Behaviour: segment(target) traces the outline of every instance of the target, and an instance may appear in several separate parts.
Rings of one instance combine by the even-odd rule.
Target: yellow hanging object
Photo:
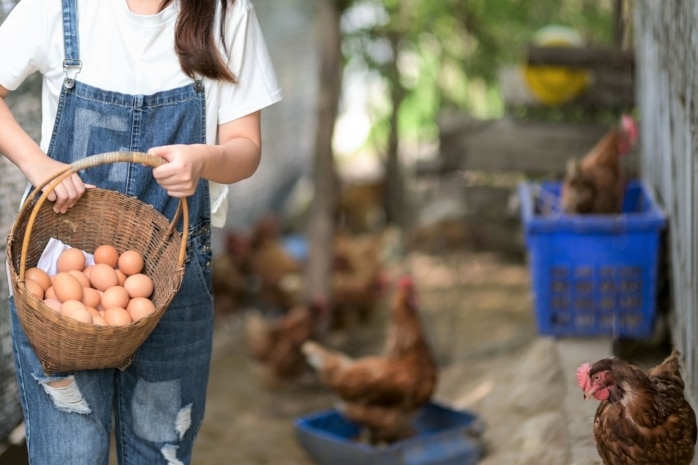
[[[526,65],[522,65],[522,73],[527,86],[530,91],[537,100],[546,105],[555,106],[568,102],[579,96],[587,87],[589,83],[589,75],[588,71],[578,69],[555,66]],[[534,44],[541,46],[581,46],[581,38],[577,32],[567,27],[555,25],[546,27],[538,31],[534,37]]]

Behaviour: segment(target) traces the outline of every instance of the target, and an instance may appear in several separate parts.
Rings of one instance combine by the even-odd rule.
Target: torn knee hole
[[[55,407],[62,411],[72,413],[87,414],[91,413],[91,409],[80,390],[78,384],[72,375],[67,377],[58,379],[54,378],[38,380],[46,393],[52,400]]]

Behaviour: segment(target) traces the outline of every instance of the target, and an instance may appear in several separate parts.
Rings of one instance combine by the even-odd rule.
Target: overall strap
[[[75,83],[75,79],[81,68],[81,63],[79,53],[78,24],[77,19],[77,0],[62,0],[63,25],[64,39],[64,59],[63,66],[66,77],[63,84],[67,88],[72,88]]]

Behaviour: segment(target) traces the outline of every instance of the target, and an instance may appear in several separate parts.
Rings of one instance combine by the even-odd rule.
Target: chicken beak
[[[584,391],[584,400],[586,401],[596,393],[598,389],[596,386],[593,386],[589,389]]]

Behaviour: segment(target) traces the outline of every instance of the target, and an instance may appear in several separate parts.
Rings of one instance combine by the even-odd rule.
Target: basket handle
[[[23,241],[20,258],[19,275],[20,279],[24,281],[28,246],[34,223],[40,208],[57,185],[73,174],[85,169],[106,164],[121,162],[137,163],[153,167],[166,163],[162,158],[140,152],[118,151],[98,154],[77,160],[66,167],[38,186],[30,194],[25,201],[25,205],[29,205],[38,192],[42,192],[29,217]],[[167,232],[168,236],[174,232],[176,223],[181,215],[183,223],[182,241],[179,252],[178,263],[180,267],[184,264],[188,237],[189,222],[188,207],[186,198],[180,198],[179,206]],[[48,188],[43,191],[41,190],[48,186]]]

